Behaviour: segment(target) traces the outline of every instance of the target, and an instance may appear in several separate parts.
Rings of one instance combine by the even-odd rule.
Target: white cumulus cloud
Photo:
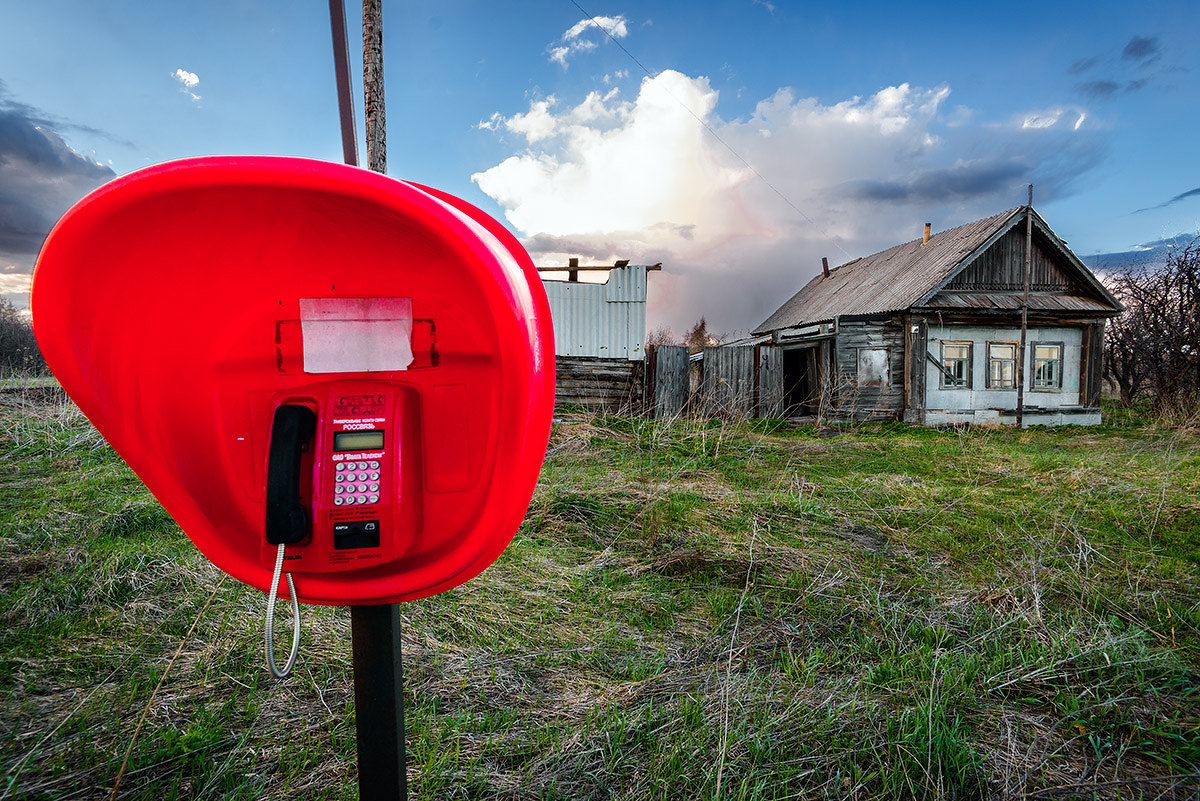
[[[180,68],[173,73],[173,77],[185,87],[190,89],[199,84],[199,78],[196,73],[190,72]]]
[[[601,41],[610,36],[616,40],[628,36],[628,24],[624,15],[612,16],[597,16],[581,20],[564,32],[559,41],[548,46],[550,61],[561,64],[565,69],[568,65],[568,59],[581,52],[586,52],[596,49]]]
[[[181,91],[189,95],[194,102],[198,101],[202,98],[191,90],[199,84],[200,80],[196,73],[179,68],[171,75],[175,80],[181,84]]]
[[[703,315],[720,331],[746,330],[762,320],[820,269],[822,255],[835,265],[920,236],[927,220],[939,231],[1022,204],[1026,182],[1036,182],[1043,203],[1070,191],[1070,182],[1098,161],[1102,149],[1088,129],[1077,130],[1075,115],[1049,125],[1023,125],[1047,112],[1018,112],[1004,122],[981,121],[962,107],[946,111],[950,87],[924,88],[903,84],[829,104],[784,88],[759,102],[748,118],[726,121],[717,114],[719,96],[708,80],[669,70],[642,81],[635,98],[625,98],[615,89],[592,93],[574,105],[552,97],[531,102],[526,112],[494,116],[487,127],[506,130],[524,139],[519,152],[471,178],[497,202],[539,263],[556,263],[570,256],[601,260],[624,259],[665,265],[651,280],[651,326],[667,324],[681,331]]]

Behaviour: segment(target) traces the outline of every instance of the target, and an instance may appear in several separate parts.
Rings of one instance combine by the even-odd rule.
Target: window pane
[[[858,354],[858,386],[889,386],[889,376],[888,351],[884,349],[859,349]]]
[[[1012,343],[988,343],[988,387],[1000,389],[1015,388],[1016,356],[1016,345]]]
[[[1035,345],[1034,350],[1033,379],[1033,387],[1041,389],[1055,389],[1061,387],[1062,373],[1061,345]]]
[[[942,342],[942,354],[940,383],[943,388],[967,388],[970,384],[970,369],[972,347],[971,343],[957,342]]]

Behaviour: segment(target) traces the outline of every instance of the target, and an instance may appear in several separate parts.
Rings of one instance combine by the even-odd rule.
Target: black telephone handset
[[[316,414],[307,405],[285,404],[277,407],[273,419],[269,450],[266,490],[266,540],[273,545],[299,543],[309,536],[311,525],[309,510],[301,503],[301,462],[304,449],[312,441],[316,427]]]

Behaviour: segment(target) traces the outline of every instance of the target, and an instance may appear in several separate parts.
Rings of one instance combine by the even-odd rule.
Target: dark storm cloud
[[[1123,49],[1121,56],[1123,60],[1143,64],[1147,64],[1157,60],[1161,57],[1161,49],[1157,36],[1146,37],[1134,35]]]
[[[1089,70],[1099,62],[1099,58],[1094,56],[1080,59],[1071,64],[1067,70],[1068,74],[1077,75],[1081,74]]]
[[[1075,85],[1076,90],[1089,97],[1097,100],[1110,98],[1115,95],[1120,91],[1121,87],[1117,82],[1109,80],[1096,80],[1079,83]]]
[[[858,181],[847,185],[847,194],[855,199],[872,201],[936,203],[980,197],[999,192],[1013,184],[1030,171],[1028,165],[1020,160],[1012,159],[1003,161],[981,161],[958,164],[948,168],[930,170],[905,178],[881,181]]]
[[[88,159],[71,149],[53,128],[81,128],[53,120],[29,105],[11,99],[0,80],[0,252],[18,257],[35,255],[54,222],[75,202],[90,190],[115,177],[113,169]]]
[[[1177,67],[1164,67],[1158,64],[1162,59],[1163,51],[1158,37],[1134,35],[1123,48],[1119,56],[1092,56],[1076,60],[1066,70],[1069,75],[1079,75],[1094,70],[1102,74],[1094,79],[1075,84],[1075,90],[1094,101],[1107,100],[1119,94],[1138,92],[1146,86],[1161,73],[1176,71]],[[1133,77],[1134,71],[1141,73],[1139,77]]]
[[[1200,187],[1181,193],[1166,201],[1157,205],[1136,210],[1134,213],[1140,213],[1152,210],[1161,209],[1191,197],[1200,196]]]

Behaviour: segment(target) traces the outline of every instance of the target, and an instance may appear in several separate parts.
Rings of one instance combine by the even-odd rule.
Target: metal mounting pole
[[[407,763],[403,695],[403,677],[399,604],[351,606],[351,624],[359,795],[360,801],[405,801],[407,797]],[[364,4],[364,53],[370,55],[364,67],[369,160],[372,169],[384,170],[382,79],[382,34],[378,0],[367,0]],[[357,167],[358,160],[349,66],[344,0],[329,0],[344,162]],[[372,55],[369,50],[368,38],[375,49]]]
[[[402,801],[407,798],[405,725],[402,690],[401,624],[398,604],[351,606],[351,618],[359,794],[360,801]]]

